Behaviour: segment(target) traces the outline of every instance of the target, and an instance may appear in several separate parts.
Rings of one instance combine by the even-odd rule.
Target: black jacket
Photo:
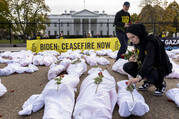
[[[170,62],[168,55],[167,55],[164,47],[164,43],[159,39],[159,37],[152,35],[148,35],[147,31],[146,30],[144,25],[142,24],[133,24],[129,26],[126,31],[127,33],[131,33],[137,36],[138,36],[139,40],[140,40],[139,44],[136,44],[135,47],[136,48],[139,50],[138,60],[137,60],[139,65],[140,63],[141,65],[139,68],[139,72],[137,73],[143,77],[146,77],[151,72],[152,68],[158,70],[162,76],[165,76],[172,72],[172,65]]]
[[[114,24],[116,28],[116,31],[123,31],[124,33],[125,29],[124,27],[125,23],[130,23],[130,15],[127,11],[126,13],[123,9],[121,10],[120,11],[116,13],[115,17]]]
[[[138,61],[141,61],[141,65],[142,64],[138,73],[140,75],[143,77],[149,75],[150,71],[153,69],[157,70],[162,74],[160,75],[165,76],[171,73],[172,67],[172,65],[169,60],[168,55],[167,55],[165,50],[164,45],[157,36],[151,35],[147,35],[149,36],[146,36],[144,42],[140,43],[141,44],[134,46],[139,50]]]

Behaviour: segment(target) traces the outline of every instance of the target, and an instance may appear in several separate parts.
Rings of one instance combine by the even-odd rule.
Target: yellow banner
[[[79,38],[77,39],[45,39],[31,40],[27,40],[27,50],[30,50],[34,52],[41,52],[47,50],[55,50],[59,52],[66,52],[68,50],[95,50],[110,49],[114,51],[117,50],[119,50],[120,44],[118,39],[116,38]]]

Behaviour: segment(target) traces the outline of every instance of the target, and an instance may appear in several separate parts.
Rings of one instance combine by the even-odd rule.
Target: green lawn
[[[20,44],[25,42],[22,40],[12,40],[12,44]],[[10,44],[10,40],[0,40],[0,44]]]

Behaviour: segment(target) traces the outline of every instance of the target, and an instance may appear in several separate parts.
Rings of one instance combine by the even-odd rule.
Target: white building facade
[[[51,23],[46,26],[46,35],[50,36],[51,35],[59,36],[59,34],[68,35],[85,35],[90,33],[93,36],[101,35],[102,36],[106,36],[104,35],[110,36],[114,36],[115,34],[115,27],[113,27],[114,17],[116,16],[112,15],[108,15],[103,12],[104,13],[99,13],[98,11],[92,12],[86,9],[83,10],[78,12],[72,11],[69,13],[66,12],[60,15],[49,15],[48,17]]]

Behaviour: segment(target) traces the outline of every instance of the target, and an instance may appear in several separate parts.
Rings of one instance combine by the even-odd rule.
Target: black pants
[[[148,80],[151,84],[155,85],[156,88],[162,88],[163,86],[163,84],[162,84],[164,80],[164,78],[161,74],[157,69],[155,69],[151,68],[153,69],[149,72],[148,72],[146,76],[143,77],[147,79],[147,82]],[[131,75],[131,76],[136,77],[138,73],[139,70],[138,65],[136,62],[128,62],[126,63],[125,63],[123,67],[124,71]]]
[[[120,48],[117,55],[116,60],[118,60],[121,56],[122,53],[123,55],[126,51],[128,46],[128,39],[126,33],[121,31],[119,32],[120,31],[116,31],[116,35],[120,43]]]

